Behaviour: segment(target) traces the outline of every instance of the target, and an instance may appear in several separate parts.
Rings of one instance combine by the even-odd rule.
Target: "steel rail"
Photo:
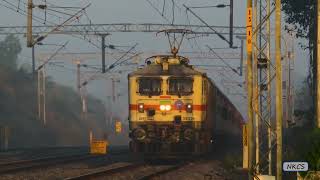
[[[139,178],[139,180],[147,180],[155,178],[168,173],[171,172],[178,170],[188,165],[188,163],[182,163],[182,164],[171,166],[173,167],[169,167],[159,171],[157,171],[151,174],[143,176],[144,177]]]
[[[15,161],[7,163],[0,164],[0,174],[5,174],[17,172],[35,168],[45,167],[58,164],[61,163],[68,163],[76,161],[79,161],[87,159],[99,157],[97,156],[93,156],[89,154],[85,153],[87,154],[80,154],[74,155],[53,157],[41,158],[26,160],[19,161]]]
[[[90,154],[87,153],[83,154],[79,154],[68,156],[59,156],[43,158],[31,159],[29,160],[15,161],[7,163],[0,164],[0,174],[5,174],[17,172],[26,170],[30,169],[34,169],[46,167],[56,165],[62,163],[70,163],[74,162],[79,161],[96,158],[106,157],[107,156],[93,155]],[[118,155],[123,154],[128,152],[126,151],[117,151],[119,152],[115,152],[108,154],[111,155]]]
[[[44,158],[53,157],[65,156],[68,154],[70,154],[71,155],[88,153],[88,150],[72,150],[75,152],[63,152],[59,151],[55,152],[40,152],[42,151],[28,152],[22,153],[9,155],[5,156],[0,156],[0,166],[7,164],[16,162],[27,161]]]
[[[146,165],[145,163],[139,163],[137,164],[131,164],[118,167],[109,169],[100,170],[92,172],[78,176],[66,178],[63,180],[85,180],[87,179],[100,177],[105,176],[109,176],[114,174],[132,170],[142,167]]]

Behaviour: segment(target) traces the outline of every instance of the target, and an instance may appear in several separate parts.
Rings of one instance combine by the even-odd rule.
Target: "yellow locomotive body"
[[[145,154],[158,155],[200,154],[209,152],[211,148],[214,137],[214,133],[223,132],[234,134],[240,134],[241,126],[243,121],[242,117],[232,104],[204,73],[196,70],[192,66],[188,65],[188,59],[180,56],[156,56],[147,60],[147,66],[128,75],[129,85],[129,105],[130,147],[133,152],[140,152]]]

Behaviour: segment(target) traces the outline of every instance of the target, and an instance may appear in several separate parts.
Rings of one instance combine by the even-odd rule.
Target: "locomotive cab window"
[[[168,79],[169,89],[168,94],[173,95],[177,95],[179,96],[184,95],[189,95],[193,94],[193,80],[192,78],[182,77],[180,78],[174,77]]]
[[[140,95],[152,96],[156,96],[161,94],[161,84],[162,80],[159,78],[139,78],[138,81],[139,88],[138,89],[138,93],[142,94]]]

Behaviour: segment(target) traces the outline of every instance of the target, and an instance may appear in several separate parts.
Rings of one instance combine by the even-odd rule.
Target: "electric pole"
[[[102,73],[105,73],[106,72],[105,65],[105,47],[106,49],[105,40],[106,35],[101,35],[102,41],[101,47],[102,49]]]
[[[38,100],[37,98],[38,102],[38,117],[40,121],[41,117],[41,85],[40,87],[42,73],[41,71],[37,71],[38,73],[37,89],[38,91],[37,90]]]
[[[84,97],[82,92],[81,81],[81,64],[80,60],[75,60],[77,61],[74,61],[77,67],[77,79],[76,88],[80,97],[81,105],[82,108],[80,118],[83,120],[85,120],[85,102]]]
[[[249,173],[248,171],[249,180],[253,180],[253,166],[254,158],[253,154],[254,150],[254,143],[253,126],[254,122],[253,121],[253,111],[252,107],[253,103],[252,104],[253,97],[252,99],[253,91],[252,70],[252,28],[252,0],[247,0],[247,26],[246,30],[247,38],[246,42],[247,52],[247,93],[248,105],[248,118],[247,122],[248,126],[248,135],[249,139],[248,148],[248,167]]]
[[[259,170],[260,166],[260,148],[259,133],[260,129],[259,124],[260,124],[259,113],[259,99],[258,78],[258,56],[259,52],[255,50],[257,46],[258,47],[259,47],[258,42],[258,33],[254,33],[253,36],[253,43],[252,43],[254,47],[253,56],[253,71],[252,69],[253,74],[252,78],[253,82],[253,104],[254,118],[255,126],[254,124],[255,134],[255,173],[253,174],[260,174]],[[255,31],[257,31],[258,23],[258,8],[258,0],[254,0],[253,15],[254,23],[254,27]]]
[[[290,124],[290,92],[291,88],[290,75],[290,56],[290,51],[288,49],[288,42],[286,42],[290,39],[287,39],[285,43],[286,48],[285,57],[285,77],[286,85],[285,83],[286,96],[285,111],[285,115],[284,121],[285,119],[286,128],[289,128]]]
[[[271,59],[271,25],[270,27],[271,16],[275,9],[271,9],[271,0],[254,0],[253,15],[254,22],[253,39],[253,67],[252,69],[253,75],[252,79],[253,83],[253,97],[252,104],[255,121],[254,129],[255,135],[255,149],[256,159],[255,164],[253,167],[253,172],[254,178],[259,179],[267,174],[272,178],[272,151],[275,146],[275,143],[271,141],[276,134],[272,127],[271,117],[272,115],[272,108],[271,88],[275,75],[271,75],[271,68],[275,67]]]
[[[319,84],[320,76],[320,0],[317,0],[317,82],[316,80],[317,86],[317,101],[316,106],[317,110],[316,111],[317,127],[320,128],[320,82]]]
[[[267,45],[266,50],[267,48],[267,53],[266,51],[268,61],[267,64],[266,77],[267,75],[267,87],[266,85],[267,91],[266,95],[267,97],[267,114],[268,116],[265,121],[268,123],[267,131],[268,135],[268,175],[272,176],[272,145],[274,144],[272,141],[272,135],[274,135],[275,134],[273,128],[272,130],[271,121],[271,113],[272,115],[271,104],[272,100],[271,99],[271,88],[272,88],[271,84],[272,80],[271,75],[271,27],[270,18],[269,18],[266,23],[266,32],[268,39],[266,43]],[[267,10],[267,14],[271,14],[271,4],[270,0],[268,0],[266,4]]]
[[[242,76],[243,72],[243,59],[244,57],[243,58],[244,54],[244,47],[243,49],[244,44],[243,40],[245,39],[240,38],[241,43],[240,50],[240,76]]]
[[[32,31],[33,25],[32,21],[33,11],[34,6],[33,5],[33,0],[28,0],[27,9],[27,47],[33,47],[33,40]]]
[[[45,126],[46,124],[46,81],[45,66],[42,66],[44,67],[39,70],[38,71],[38,83],[37,81],[38,87],[38,118],[41,119],[43,114],[43,121]]]
[[[276,138],[277,146],[276,155],[277,159],[276,168],[276,178],[277,180],[281,180],[282,178],[282,136],[283,116],[282,97],[282,74],[281,53],[281,0],[275,0],[275,31],[275,35],[276,35],[275,39],[276,61],[276,134],[277,134]]]
[[[99,34],[99,35],[101,38],[101,51],[102,55],[101,53],[102,61],[102,73],[106,73],[106,66],[105,57],[106,59],[105,55],[106,57],[105,53],[106,55],[105,51],[106,47],[105,40],[106,36],[110,35],[108,33],[106,34]]]
[[[87,120],[87,95],[86,86],[82,86],[81,91],[82,108],[83,118],[83,120]]]
[[[230,48],[234,47],[233,46],[233,23],[234,25],[233,20],[233,12],[234,8],[233,10],[234,6],[233,7],[234,3],[234,0],[230,0],[230,21],[229,19],[230,23],[229,35],[230,41],[229,39],[230,43]]]
[[[78,93],[81,97],[81,76],[80,78],[81,72],[81,65],[79,60],[76,61],[77,69],[77,87]]]
[[[112,79],[112,98],[114,104],[115,102],[115,79]]]
[[[42,69],[43,73],[43,84],[42,82],[43,88],[42,86],[43,90],[43,121],[45,126],[47,121],[46,118],[46,74],[45,67],[44,65]]]
[[[34,78],[35,74],[35,47],[33,44],[32,49],[32,75]]]

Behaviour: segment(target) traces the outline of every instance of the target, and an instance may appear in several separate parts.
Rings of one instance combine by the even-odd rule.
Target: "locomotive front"
[[[147,66],[128,75],[129,83],[129,111],[130,139],[131,137],[130,147],[133,152],[141,152],[145,154],[161,154],[192,153],[196,153],[200,151],[197,146],[199,142],[200,134],[205,114],[206,106],[204,102],[202,82],[203,80],[203,74],[194,70],[187,63],[187,59],[179,56],[175,57],[169,56],[152,57],[153,61],[147,61]]]

